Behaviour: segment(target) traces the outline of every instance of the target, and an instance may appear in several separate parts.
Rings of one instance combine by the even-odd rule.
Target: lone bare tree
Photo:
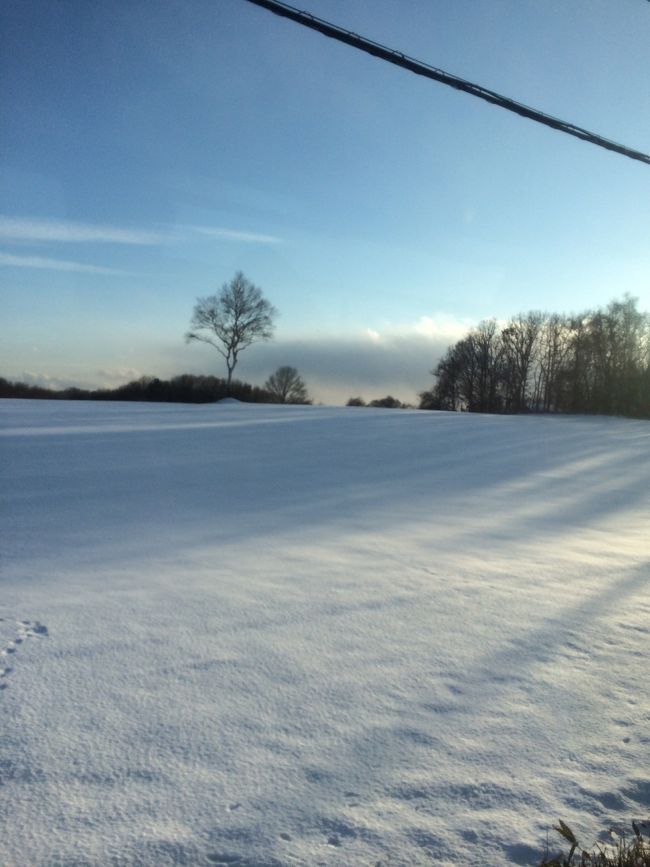
[[[190,325],[190,329],[185,336],[186,343],[195,340],[204,342],[214,346],[225,359],[228,373],[226,386],[230,388],[232,377],[240,352],[255,342],[269,340],[273,336],[274,320],[278,312],[263,296],[261,290],[248,280],[242,272],[237,272],[229,283],[224,283],[219,293],[211,296],[197,299]]]
[[[280,403],[305,404],[310,402],[305,384],[298,372],[296,368],[288,366],[281,366],[268,378],[264,385],[264,389],[269,392],[275,402]]]

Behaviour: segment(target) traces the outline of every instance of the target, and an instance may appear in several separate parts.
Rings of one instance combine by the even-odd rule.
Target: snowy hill
[[[623,419],[485,416],[401,411],[231,404],[194,406],[0,400],[1,505],[0,688],[0,862],[7,867],[58,865],[319,865],[536,864],[551,823],[562,817],[588,841],[604,826],[650,814],[650,703],[647,696],[650,643],[650,423]]]

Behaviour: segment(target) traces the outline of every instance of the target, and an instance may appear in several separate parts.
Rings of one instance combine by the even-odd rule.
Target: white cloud
[[[283,243],[282,239],[269,235],[244,231],[221,228],[194,226],[190,228],[197,233],[221,240],[252,243],[271,244],[276,244]]]
[[[474,320],[466,319],[460,319],[448,314],[438,313],[431,316],[422,316],[418,321],[414,327],[415,332],[420,335],[432,339],[439,339],[443,338],[451,341],[455,341],[460,339],[476,324]]]
[[[13,381],[46,388],[53,390],[59,390],[71,387],[80,387],[80,383],[77,379],[52,375],[40,372],[24,371],[18,375],[10,375],[6,378]]]
[[[19,256],[0,252],[0,266],[11,267],[21,267],[61,271],[118,275],[127,273],[120,270],[70,261],[37,256]]]
[[[102,387],[115,387],[119,385],[139,379],[144,375],[142,371],[138,369],[130,367],[120,367],[112,369],[103,369],[97,370],[93,381],[97,383]]]
[[[10,380],[43,387],[54,390],[59,390],[72,387],[87,389],[108,388],[114,388],[127,382],[138,380],[144,375],[141,370],[129,367],[121,367],[112,369],[102,369],[91,372],[69,371],[64,375],[58,375],[45,372],[24,370],[20,373],[6,376]]]
[[[63,221],[11,217],[0,214],[0,238],[5,240],[27,242],[72,242],[113,243],[139,245],[155,244],[174,239],[171,233],[128,229],[112,226]]]
[[[372,343],[387,342],[411,338],[423,338],[427,340],[439,342],[443,341],[454,342],[462,338],[477,323],[473,320],[466,318],[461,319],[449,314],[437,313],[430,316],[422,316],[414,323],[387,323],[379,330],[367,327],[363,333]]]

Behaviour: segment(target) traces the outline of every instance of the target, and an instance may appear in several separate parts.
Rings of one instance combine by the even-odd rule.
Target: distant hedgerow
[[[0,398],[124,401],[157,402],[203,403],[214,402],[226,397],[233,397],[243,402],[264,403],[273,402],[273,397],[265,389],[233,379],[229,385],[226,380],[217,377],[187,374],[183,374],[168,380],[162,380],[156,377],[145,376],[114,388],[94,389],[90,390],[73,387],[60,390],[54,390],[30,384],[12,382],[0,377]]]

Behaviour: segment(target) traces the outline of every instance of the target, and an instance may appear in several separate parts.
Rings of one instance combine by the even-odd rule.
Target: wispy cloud
[[[0,215],[0,240],[27,243],[104,243],[138,245],[152,245],[187,240],[198,235],[224,241],[260,244],[279,244],[284,242],[281,238],[267,234],[220,227],[198,226],[171,227],[154,230],[125,228],[116,226],[60,220],[48,220]]]
[[[245,231],[213,227],[193,226],[192,229],[197,233],[220,240],[265,244],[276,244],[283,243],[282,239],[275,236]]]
[[[14,217],[0,215],[0,239],[8,241],[36,242],[95,243],[110,243],[140,245],[156,244],[175,239],[173,233],[156,231],[129,229],[105,225],[63,221],[56,221]]]
[[[126,272],[110,268],[71,261],[55,259],[37,256],[19,256],[0,252],[0,266],[11,267],[20,267],[72,272],[76,272],[100,274],[122,275]]]

